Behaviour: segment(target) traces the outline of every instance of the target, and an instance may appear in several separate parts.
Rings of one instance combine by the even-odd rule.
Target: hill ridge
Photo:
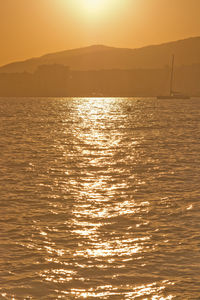
[[[34,72],[41,64],[60,64],[68,66],[73,70],[89,70],[112,69],[117,69],[158,68],[162,68],[167,65],[168,65],[172,54],[176,54],[176,62],[177,66],[200,63],[200,36],[197,36],[159,44],[149,45],[143,47],[131,49],[132,48],[121,48],[98,44],[74,49],[64,50],[58,52],[48,53],[41,56],[14,62],[4,65],[0,67],[0,73],[9,73]]]

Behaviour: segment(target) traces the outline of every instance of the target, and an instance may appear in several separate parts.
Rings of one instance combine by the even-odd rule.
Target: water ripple
[[[114,98],[28,99],[1,99],[0,140],[1,155],[0,160],[1,207],[0,268],[0,298],[5,299],[165,299],[199,299],[200,291],[199,286],[200,278],[199,229],[200,207],[199,203],[200,151],[200,104],[199,99],[171,101],[159,101],[155,99]]]

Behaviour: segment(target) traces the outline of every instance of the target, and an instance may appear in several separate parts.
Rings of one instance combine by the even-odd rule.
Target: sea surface
[[[200,299],[200,99],[182,100],[159,100],[150,98],[0,98],[0,293],[0,299],[138,299]]]

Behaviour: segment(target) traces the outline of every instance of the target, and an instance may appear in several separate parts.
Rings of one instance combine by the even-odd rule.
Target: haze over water
[[[27,98],[0,98],[0,149],[0,197],[1,219],[0,254],[0,293],[2,299],[161,299],[200,299],[200,254],[199,250],[200,210],[199,198],[200,158],[200,99],[184,100],[164,100],[133,98],[62,98]]]

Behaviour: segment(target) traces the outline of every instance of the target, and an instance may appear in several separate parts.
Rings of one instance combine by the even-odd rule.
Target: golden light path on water
[[[39,299],[43,300],[62,299],[199,299],[199,268],[200,264],[199,243],[199,218],[200,206],[199,201],[200,153],[199,149],[200,131],[199,121],[200,103],[199,99],[173,101],[142,98],[63,98],[20,99],[0,99],[0,107],[4,116],[1,123],[0,134],[1,153],[0,160],[1,207],[4,211],[1,215],[0,258],[0,298],[5,299]]]
[[[45,248],[47,261],[64,267],[58,268],[53,268],[40,272],[40,276],[46,281],[62,284],[71,283],[71,290],[63,290],[59,298],[71,297],[78,298],[100,298],[105,299],[120,296],[126,299],[133,299],[152,295],[152,299],[172,299],[172,296],[160,297],[161,293],[168,285],[173,284],[168,281],[153,282],[145,285],[138,283],[129,284],[126,276],[134,277],[132,265],[136,261],[142,260],[144,254],[155,250],[156,244],[152,246],[151,235],[141,232],[134,234],[134,228],[144,227],[148,222],[139,215],[147,215],[151,209],[151,203],[146,199],[134,200],[134,195],[141,186],[146,184],[130,167],[133,161],[137,162],[138,156],[137,148],[143,140],[143,136],[133,137],[128,141],[128,147],[133,148],[127,155],[124,142],[123,125],[122,119],[127,122],[127,112],[120,112],[115,100],[94,98],[87,101],[83,99],[76,102],[73,108],[77,121],[70,129],[72,151],[62,151],[65,162],[76,163],[70,168],[65,167],[64,173],[69,178],[61,184],[63,194],[73,191],[74,197],[70,219],[66,220],[63,225],[70,229],[70,236],[78,240],[78,247],[59,248],[57,244],[50,241],[46,232],[41,229],[40,234],[45,238],[46,244]],[[89,284],[94,274],[98,278],[93,287],[84,288],[84,284]],[[53,203],[51,210],[54,215],[64,208]],[[63,119],[64,132],[67,136],[69,128],[65,128],[65,123]],[[77,285],[82,285],[82,288],[74,287],[73,281]],[[59,229],[55,227],[50,228],[56,233]],[[147,265],[143,262],[141,268]],[[64,150],[65,146],[61,145],[61,149]],[[59,184],[56,178],[56,186]],[[132,217],[133,222],[129,221]]]

